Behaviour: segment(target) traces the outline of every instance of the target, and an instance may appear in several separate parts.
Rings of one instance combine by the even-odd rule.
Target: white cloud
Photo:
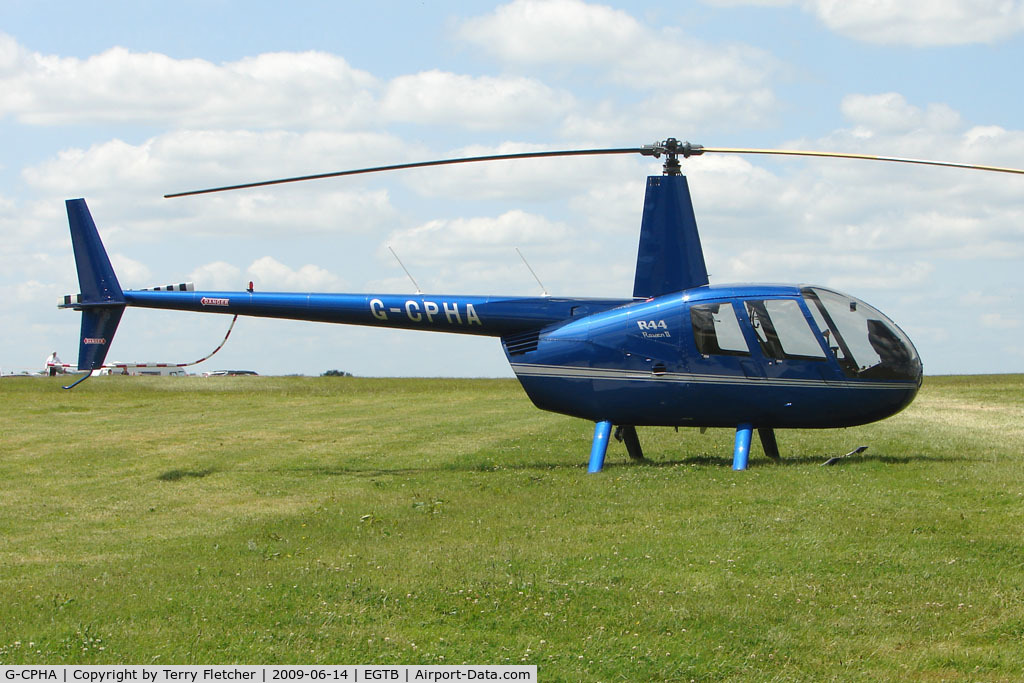
[[[223,261],[216,261],[198,267],[188,275],[188,280],[194,283],[197,290],[237,290],[243,287],[241,271],[238,267]]]
[[[813,10],[826,26],[840,33],[868,42],[906,44],[917,46],[980,43],[993,43],[1007,38],[1024,29],[1024,4],[1017,0],[933,0],[924,3],[901,0],[878,0],[869,3],[847,2],[840,0],[815,0],[809,3]]]
[[[705,87],[693,87],[683,82],[669,93],[660,93],[648,99],[621,104],[609,102],[568,113],[560,130],[564,136],[575,139],[604,140],[634,140],[638,131],[666,131],[689,135],[711,130],[726,130],[731,134],[735,129],[761,127],[772,120],[779,108],[779,103],[773,91],[766,87],[752,87],[745,89],[710,84]]]
[[[926,128],[934,131],[947,130],[954,130],[962,125],[961,116],[945,104],[930,104],[924,109],[911,105],[900,93],[885,93],[870,95],[854,94],[844,97],[841,104],[841,113],[853,123],[873,132],[895,133],[912,131],[919,128]]]
[[[553,291],[578,295],[584,292],[576,281],[588,267],[578,262],[584,255],[593,253],[593,243],[565,224],[545,217],[520,210],[512,210],[497,216],[428,221],[413,228],[392,232],[387,241],[425,291],[457,291],[478,293],[539,293],[539,287],[514,249],[519,248],[547,287]],[[398,274],[385,281],[390,288],[403,291],[409,289],[409,281]],[[383,246],[378,256],[382,263],[394,261]]]
[[[401,76],[389,82],[381,107],[383,116],[395,121],[416,123],[422,125],[454,125],[476,129],[506,129],[510,127],[535,127],[557,121],[576,104],[570,94],[556,91],[536,80],[520,77],[474,77],[434,70],[411,75]]]
[[[1024,30],[1024,3],[1019,0],[932,0],[928,2],[916,2],[909,0],[873,0],[869,2],[858,2],[846,0],[702,0],[707,4],[721,6],[797,6],[813,14],[828,28],[843,35],[866,42],[886,44],[904,44],[918,47],[992,43],[1008,39]]]
[[[843,100],[842,112],[850,124],[816,140],[799,140],[786,143],[786,148],[815,149],[1010,167],[1019,166],[1024,154],[1024,130],[1009,130],[996,126],[969,127],[958,112],[944,104],[934,103],[921,106],[910,103],[899,93],[847,95]],[[818,162],[817,167],[830,173],[826,177],[844,180],[867,172],[873,177],[905,183],[912,179],[914,191],[929,190],[942,186],[945,203],[963,198],[961,192],[981,190],[983,195],[1019,195],[1019,179],[1004,175],[948,169],[913,168],[891,164],[836,162]]]
[[[85,194],[108,191],[113,187],[137,195],[148,192],[157,193],[339,170],[338,166],[346,160],[353,165],[380,158],[380,149],[401,149],[399,142],[390,136],[317,131],[304,133],[281,131],[258,132],[242,130],[184,130],[165,132],[137,144],[130,144],[116,139],[94,144],[87,149],[71,148],[61,150],[54,158],[23,170],[22,177],[34,188],[67,194],[74,188]]]
[[[119,46],[85,59],[45,55],[25,49],[9,36],[0,33],[0,115],[12,115],[26,123],[44,125],[103,122],[171,124],[177,126],[311,126],[333,128],[372,120],[377,82],[370,74],[351,67],[342,57],[319,52],[269,53],[219,65],[202,59],[175,59],[162,54],[133,52]]]
[[[514,0],[488,14],[464,21],[459,28],[459,37],[504,61],[515,64],[606,69],[610,81],[633,88],[658,89],[681,84],[690,89],[728,83],[738,90],[761,86],[776,67],[775,60],[765,52],[743,45],[711,46],[675,29],[644,26],[628,13],[603,5],[586,3],[581,0]]]
[[[497,217],[463,218],[451,220],[434,220],[407,230],[397,231],[390,236],[388,241],[399,254],[416,254],[418,261],[430,263],[446,263],[493,254],[496,249],[506,253],[517,245],[550,245],[559,243],[569,235],[569,229],[564,224],[553,222],[542,216],[533,215],[520,210],[512,210]]]
[[[466,41],[475,43],[506,61],[524,63],[564,63],[587,64],[595,60],[606,60],[623,55],[638,44],[638,37],[644,32],[639,23],[627,13],[604,5],[593,5],[577,0],[518,0],[494,9],[492,13],[463,22],[459,29],[460,36]]]
[[[254,282],[257,289],[272,291],[293,291],[297,292],[318,291],[339,291],[344,289],[341,279],[324,269],[311,264],[306,264],[295,270],[268,255],[253,262],[247,270]]]
[[[362,190],[354,180],[329,180],[192,198],[162,200],[162,193],[334,170],[342,163],[363,166],[377,165],[383,150],[399,146],[390,136],[325,132],[178,131],[158,135],[135,146],[116,139],[96,144],[87,149],[71,148],[59,152],[56,157],[23,170],[22,177],[30,187],[50,197],[46,206],[55,221],[63,197],[84,196],[90,199],[90,207],[105,237],[115,236],[128,224],[127,238],[136,240],[177,231],[191,234],[252,235],[286,229],[294,233],[335,231],[353,233],[381,229],[396,217],[386,189]],[[0,206],[0,224],[6,212]]]
[[[196,206],[188,222],[190,232],[211,235],[252,237],[257,235],[327,233],[337,234],[372,233],[382,229],[394,221],[395,211],[389,201],[388,193],[384,190],[352,191],[323,190],[319,192],[306,189],[295,193],[269,191],[240,193],[235,196],[224,196]]]
[[[817,245],[807,245],[802,249],[797,245],[787,245],[783,249],[767,251],[763,248],[743,251],[728,258],[719,271],[719,282],[738,281],[773,281],[777,279],[791,281],[800,278],[812,278],[811,283],[854,292],[870,290],[895,290],[923,284],[934,271],[934,266],[924,261],[906,262],[880,259],[873,254],[840,252],[823,249]],[[778,273],[788,273],[789,277],[779,277]]]
[[[126,288],[143,288],[165,283],[153,283],[150,269],[141,262],[118,253],[111,253],[109,257],[120,284]]]
[[[13,286],[13,291],[6,293],[21,305],[29,304],[31,305],[45,303],[49,303],[50,300],[58,300],[53,294],[52,287],[47,283],[42,283],[35,280],[30,280],[17,283]]]

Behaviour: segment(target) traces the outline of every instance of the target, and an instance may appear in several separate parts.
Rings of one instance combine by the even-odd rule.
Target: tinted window
[[[919,379],[921,372],[920,360],[911,342],[893,322],[882,313],[861,301],[839,293],[819,288],[808,288],[802,291],[809,307],[816,310],[814,317],[834,350],[844,371],[848,376],[881,379]]]
[[[773,300],[746,301],[745,306],[752,326],[757,336],[762,353],[768,358],[775,359],[821,359],[825,357],[817,338],[808,323],[797,301],[790,299]]]
[[[749,349],[741,331],[735,311],[731,303],[695,304],[690,311],[696,346],[699,352],[704,355],[749,355]]]

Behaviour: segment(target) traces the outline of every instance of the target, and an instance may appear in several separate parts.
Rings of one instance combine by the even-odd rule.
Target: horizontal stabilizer
[[[139,291],[167,291],[190,292],[195,291],[194,283],[190,282],[184,282],[186,283],[181,283],[145,288]]]

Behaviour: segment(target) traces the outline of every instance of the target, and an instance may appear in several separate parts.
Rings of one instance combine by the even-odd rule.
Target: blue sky
[[[63,206],[64,198],[86,196],[124,287],[136,288],[192,279],[200,289],[241,288],[252,279],[260,290],[406,292],[414,289],[386,248],[392,246],[426,292],[538,295],[539,288],[514,251],[518,246],[553,295],[629,296],[646,175],[660,171],[648,158],[548,160],[336,180],[202,198],[163,200],[167,192],[281,176],[453,156],[546,149],[634,146],[674,136],[710,146],[793,147],[1024,167],[1020,64],[1024,63],[1024,4],[1018,1],[832,2],[825,0],[721,0],[598,4],[572,0],[496,3],[176,2],[6,2],[0,5],[0,314],[10,340],[0,355],[2,371],[36,369],[53,349],[69,362],[75,360],[79,316],[55,308],[57,297],[78,290]],[[850,292],[889,313],[915,340],[929,373],[1024,371],[1021,263],[1024,257],[1024,177],[859,162],[706,157],[686,163],[712,282],[813,282]],[[236,367],[267,373],[318,373],[335,367],[362,375],[510,376],[497,340],[278,321],[240,320],[229,344],[205,369]],[[181,362],[202,356],[218,342],[229,321],[222,317],[130,310],[109,355],[119,361]]]

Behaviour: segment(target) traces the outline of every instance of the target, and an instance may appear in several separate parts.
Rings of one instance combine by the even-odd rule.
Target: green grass
[[[535,410],[514,381],[320,378],[99,378],[65,393],[53,379],[0,380],[0,663],[306,663],[537,664],[541,680],[1017,680],[1024,670],[1024,376],[929,378],[914,405],[892,419],[856,429],[780,432],[784,462],[775,466],[755,448],[748,472],[731,472],[732,432],[640,428],[649,464],[630,464],[621,444],[612,444],[603,474],[586,474],[592,424]],[[831,468],[819,463],[863,443],[870,450]]]

